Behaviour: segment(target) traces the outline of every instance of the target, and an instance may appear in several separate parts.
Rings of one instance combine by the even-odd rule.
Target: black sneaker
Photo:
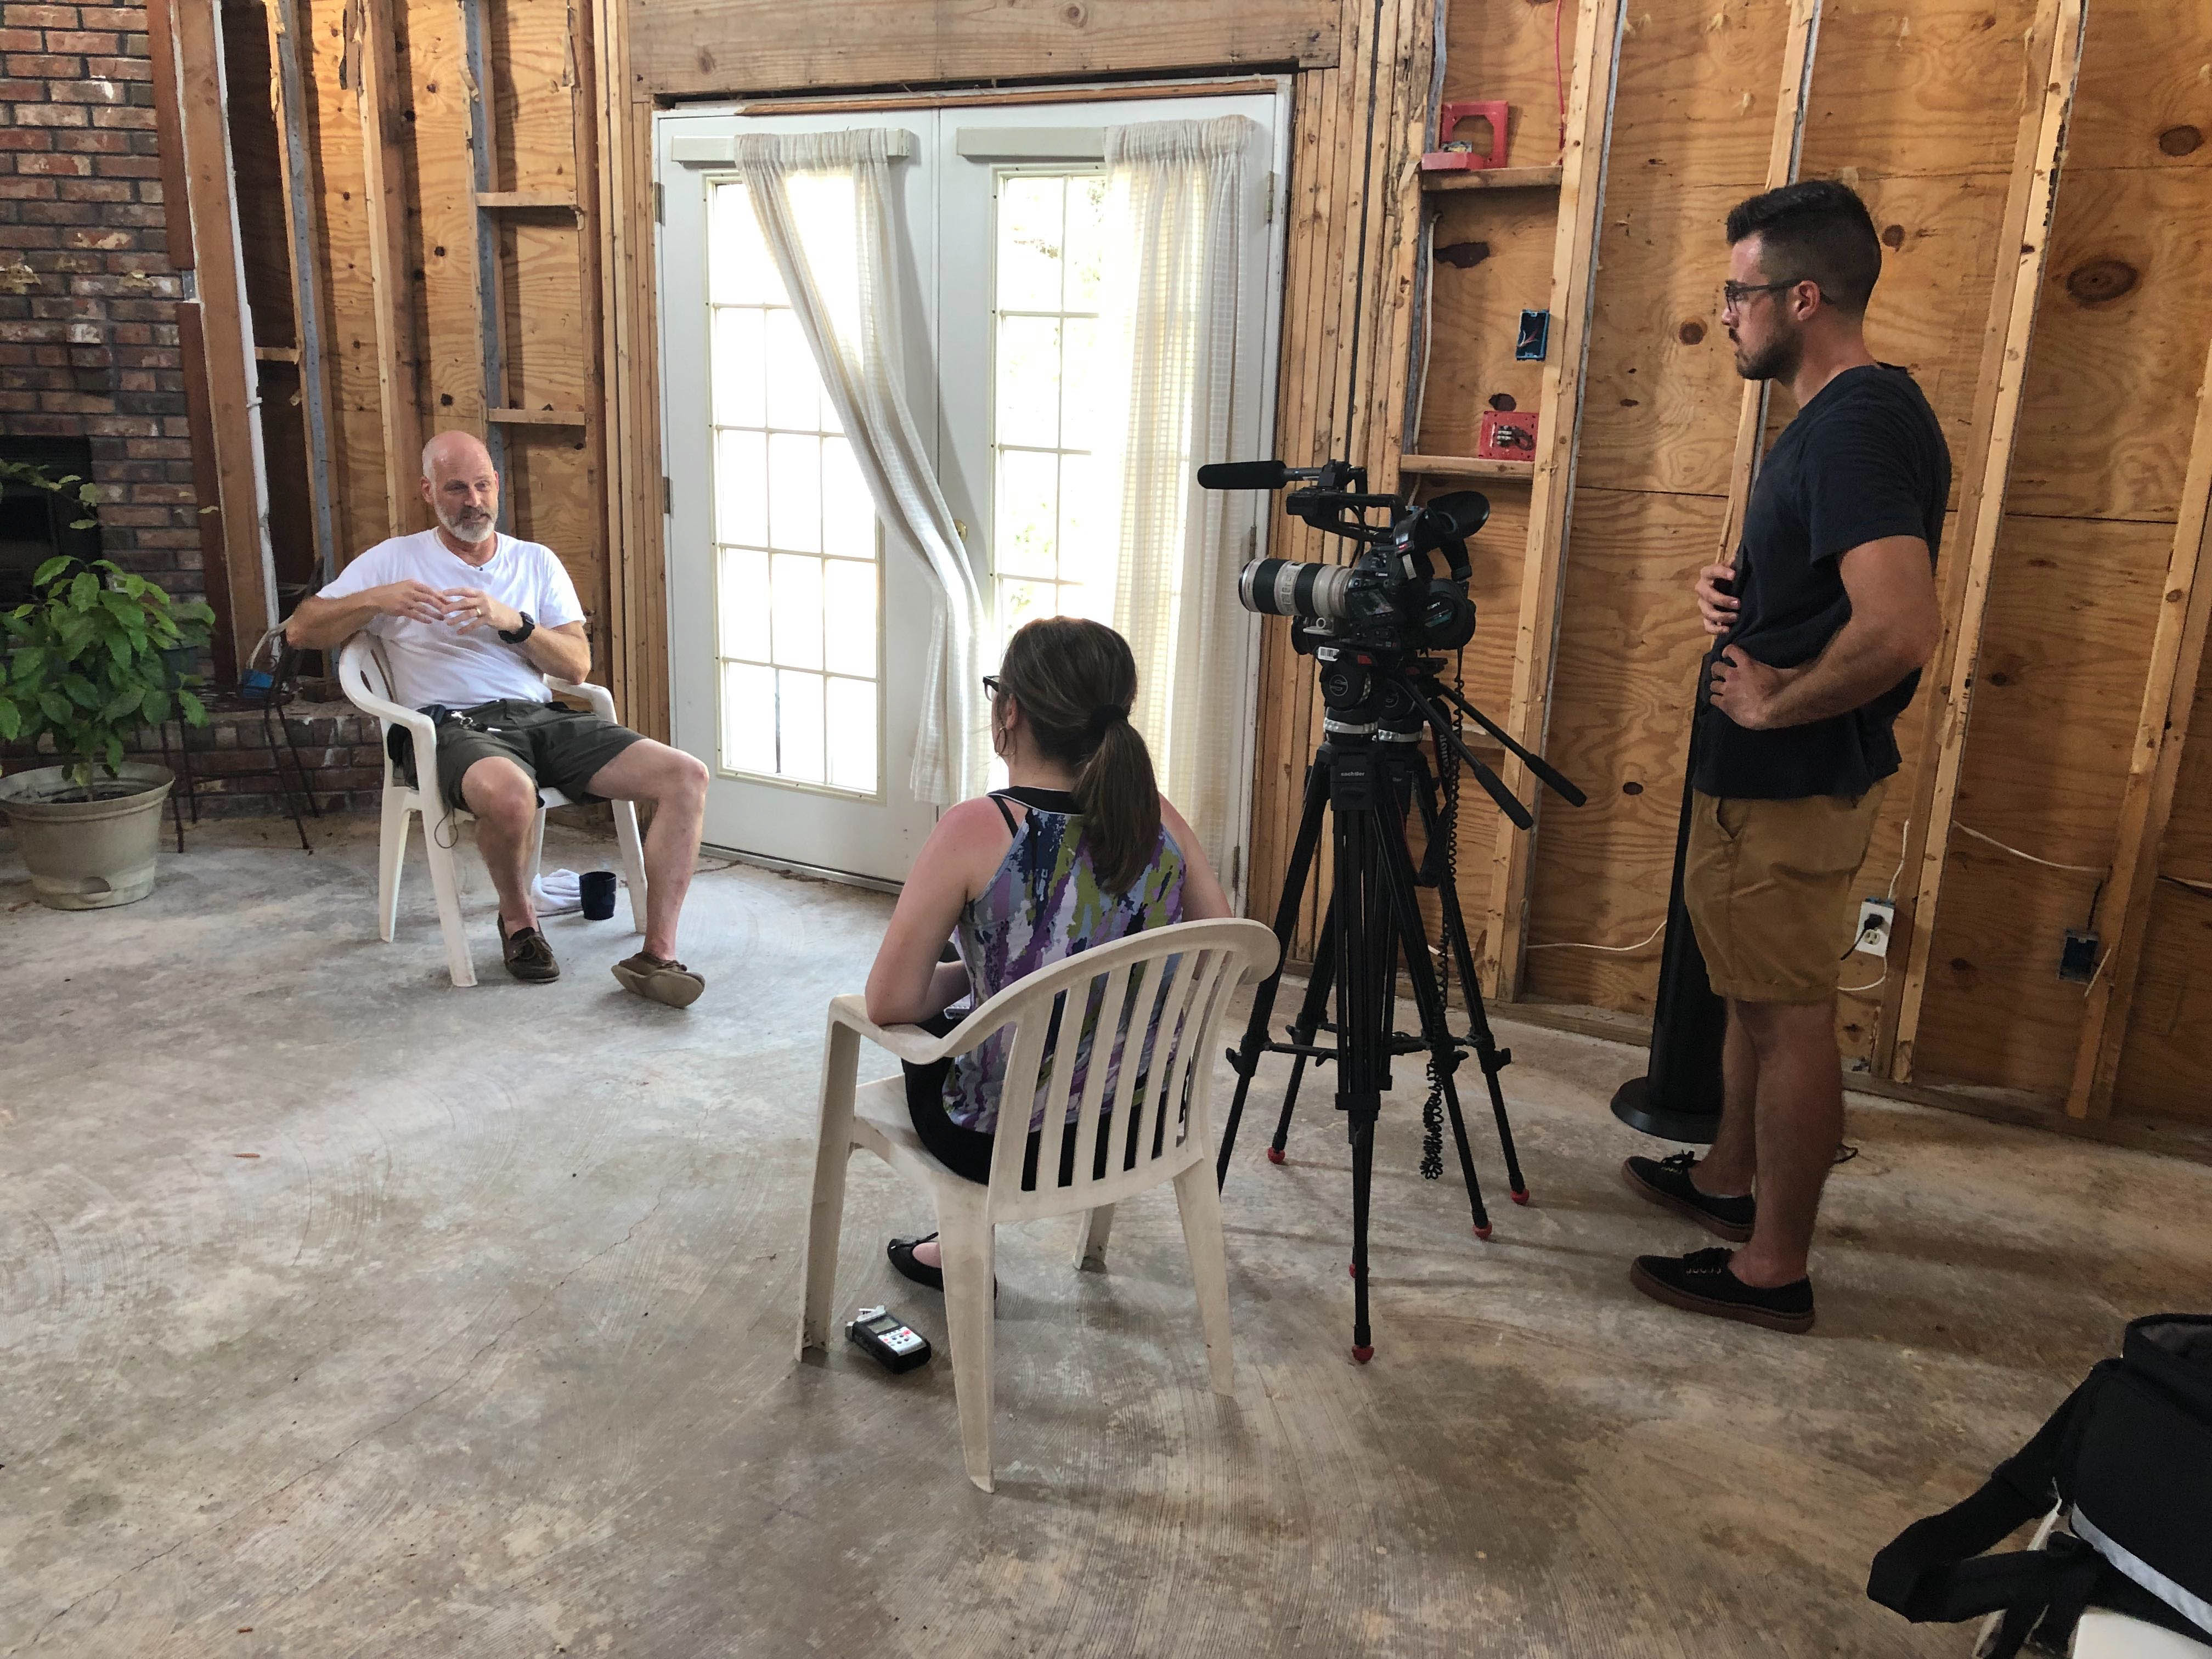
[[[1786,1333],[1801,1334],[1810,1329],[1814,1322],[1814,1300],[1809,1279],[1772,1288],[1750,1286],[1739,1280],[1731,1271],[1732,1251],[1711,1247],[1679,1258],[1649,1255],[1635,1259],[1629,1278],[1637,1289],[1661,1302],[1682,1310],[1742,1322]]]
[[[1683,1152],[1658,1160],[1630,1156],[1621,1167],[1625,1181],[1638,1195],[1691,1218],[1718,1237],[1738,1243],[1752,1237],[1756,1204],[1753,1195],[1723,1197],[1706,1194],[1694,1187],[1690,1173],[1697,1160],[1693,1152]]]

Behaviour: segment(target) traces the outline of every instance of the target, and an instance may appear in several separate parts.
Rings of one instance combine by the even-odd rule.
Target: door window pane
[[[761,234],[744,185],[718,181],[708,194],[709,384],[713,438],[717,654],[721,662],[720,761],[724,771],[873,794],[879,789],[881,585],[877,524],[871,497],[824,391],[810,349]],[[850,180],[806,179],[792,193],[833,326],[846,331],[857,307],[858,275],[849,228],[855,222]]]
[[[994,495],[991,549],[1001,640],[1032,617],[1064,614],[1111,618],[1119,503],[1115,483],[1098,460],[1116,452],[1121,397],[1102,356],[1099,317],[1105,265],[1106,185],[1103,171],[1001,172],[996,197],[993,303]]]

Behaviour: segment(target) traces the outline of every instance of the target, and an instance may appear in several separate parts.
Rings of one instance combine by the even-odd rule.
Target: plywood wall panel
[[[2160,140],[2170,131],[2193,125],[2202,138],[2212,141],[2212,0],[2094,0],[2087,29],[2079,93],[2070,139],[2074,152],[2091,165],[2164,170],[2204,165],[2204,149],[2170,155]]]
[[[1734,183],[1690,188],[1607,190],[1577,479],[1587,486],[1724,496],[1734,448],[1740,380],[1719,313],[1719,288],[1728,274],[1723,221],[1746,189]]]
[[[1689,592],[1696,568],[1708,560],[1722,522],[1723,502],[1709,497],[1585,488],[1579,492],[1569,553],[1548,756],[1590,799],[1581,809],[1547,798],[1540,807],[1536,883],[1528,933],[1533,946],[1568,940],[1623,945],[1641,939],[1663,917],[1670,878],[1695,669],[1706,644]],[[1528,957],[1528,989],[1534,996],[1648,1012],[1656,985],[1659,944],[1631,956],[1601,956],[1584,951],[1536,950]]]
[[[1862,179],[2009,173],[2016,114],[2027,93],[2024,44],[2036,8],[2027,0],[1824,0],[1816,64],[1807,116],[1804,177],[1826,176],[1844,167]]]
[[[637,88],[644,94],[687,95],[988,82],[1002,78],[1054,78],[1237,66],[1325,66],[1339,62],[1339,0],[1250,0],[1237,5],[1199,5],[1182,0],[1008,0],[988,7],[951,3],[947,0],[839,0],[831,27],[819,5],[763,4],[757,0],[630,0],[631,56]]]
[[[494,189],[576,195],[578,189],[575,115],[577,4],[575,0],[482,0],[487,24],[498,171]]]
[[[2172,535],[2164,526],[2054,521],[2008,514],[2001,534],[1954,821],[2040,859],[2101,872],[2113,855],[2113,808],[2123,783]],[[2081,1013],[2082,988],[2056,978],[2063,930],[2086,926],[2099,874],[2045,869],[1954,830],[1915,1065],[1918,1077],[2047,1091],[2069,1076]]]
[[[549,545],[561,559],[588,612],[595,663],[605,660],[608,576],[600,523],[599,481],[581,434],[556,428],[514,427],[507,429],[507,519],[513,533]]]
[[[574,224],[518,216],[501,227],[501,267],[506,292],[507,393],[515,407],[533,410],[581,410],[592,401],[592,372],[587,352],[580,240]]]
[[[1624,30],[1607,210],[1650,198],[1642,192],[1701,186],[1756,188],[1764,177],[1777,106],[1781,58],[1790,9],[1786,0],[1722,0],[1717,4],[1686,4],[1680,0],[1651,0],[1629,8]]]
[[[474,204],[472,118],[463,23],[456,0],[410,0],[407,7],[414,135],[412,179],[417,207],[418,265],[423,274],[416,334],[423,356],[426,433],[462,427],[483,436],[485,395],[477,283],[477,213]]]
[[[2212,149],[2203,149],[2185,167],[2069,171],[2058,200],[2049,277],[2044,285],[2008,507],[2016,511],[2059,516],[2172,520],[2177,511],[2208,332],[2212,332]],[[2132,274],[2133,285],[2113,299],[2097,298],[2120,270]]]
[[[1438,259],[1431,281],[1432,337],[1418,447],[1423,453],[1472,456],[1476,452],[1481,416],[1500,394],[1514,400],[1509,406],[1534,410],[1540,401],[1542,362],[1515,360],[1516,320],[1521,308],[1544,309],[1548,303],[1557,196],[1550,191],[1477,192],[1443,198],[1436,211],[1434,240],[1438,249],[1478,245],[1489,252],[1468,269]]]
[[[344,0],[302,0],[300,11],[309,104],[322,194],[320,220],[326,253],[320,270],[322,311],[332,403],[332,477],[340,565],[388,534],[379,389],[376,304],[371,267],[361,120],[356,94],[362,46],[358,10]]]
[[[2128,1116],[2156,1115],[2198,1121],[2212,1121],[2212,896],[2161,883],[2154,898],[2119,1079],[2120,1098]]]

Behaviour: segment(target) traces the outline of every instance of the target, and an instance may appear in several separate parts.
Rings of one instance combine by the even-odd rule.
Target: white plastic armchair
[[[866,1149],[928,1191],[935,1205],[943,1262],[948,1334],[966,1470],[977,1487],[991,1491],[994,1228],[1006,1223],[1087,1212],[1081,1262],[1101,1265],[1115,1204],[1167,1181],[1175,1184],[1215,1391],[1231,1392],[1231,1360],[1225,1260],[1209,1109],[1219,1024],[1239,982],[1271,973],[1279,952],[1273,933],[1255,921],[1226,920],[1177,924],[1080,953],[1003,988],[941,1039],[911,1026],[877,1027],[859,995],[837,997],[830,1007],[798,1352],[825,1347],[831,1340],[834,1287],[849,1154]],[[953,1175],[921,1142],[907,1111],[902,1076],[854,1086],[860,1041],[866,1037],[916,1066],[968,1053],[999,1036],[1003,1110],[988,1186]],[[1040,1102],[1043,1111],[1033,1185],[1023,1186],[1030,1110]],[[1079,1097],[1072,1098],[1082,1031],[1095,1032]],[[1064,1150],[1073,1152],[1068,1181],[1058,1181]],[[1102,1121],[1108,1139],[1099,1169]]]
[[[477,982],[459,902],[459,878],[454,855],[459,825],[472,815],[446,805],[436,787],[436,732],[428,716],[392,701],[389,672],[374,636],[362,632],[349,638],[338,655],[338,677],[345,696],[355,707],[377,718],[386,738],[395,724],[410,733],[415,774],[422,787],[410,787],[398,771],[386,745],[379,866],[379,936],[388,944],[395,936],[400,875],[412,816],[422,818],[427,859],[453,986],[472,986]],[[645,932],[647,888],[636,812],[633,802],[611,802],[635,931]],[[616,720],[612,694],[603,686],[565,682],[548,674],[544,681],[556,694],[580,697],[603,720]],[[533,871],[541,863],[546,809],[571,803],[571,798],[557,789],[541,786],[530,862]]]

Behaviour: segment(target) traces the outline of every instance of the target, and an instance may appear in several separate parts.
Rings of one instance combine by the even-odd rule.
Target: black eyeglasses
[[[1000,696],[1000,680],[998,675],[988,674],[981,677],[981,684],[988,695],[995,700]]]
[[[1796,287],[1810,279],[1800,277],[1778,282],[1756,284],[1747,284],[1729,281],[1723,283],[1721,291],[1723,313],[1739,309],[1747,299],[1756,294],[1781,292]],[[1825,302],[1826,296],[1815,283],[1816,293]]]

